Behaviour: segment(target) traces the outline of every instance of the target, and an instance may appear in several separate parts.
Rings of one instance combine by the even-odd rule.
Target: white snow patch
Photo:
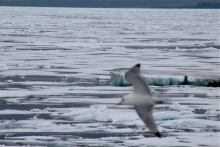
[[[173,102],[173,103],[170,107],[171,110],[181,111],[185,110],[183,111],[193,111],[194,109],[188,106],[182,105],[181,105],[177,102]]]
[[[110,118],[108,110],[106,106],[104,105],[102,106],[91,106],[90,109],[89,109],[85,111],[80,112],[78,111],[72,110],[69,112],[62,114],[61,116],[67,117],[71,117],[73,120],[82,121],[106,121],[108,122],[113,120]]]
[[[164,112],[159,112],[153,113],[153,114],[155,121],[172,120],[175,119],[179,119],[181,117],[179,112],[171,111],[166,111]]]

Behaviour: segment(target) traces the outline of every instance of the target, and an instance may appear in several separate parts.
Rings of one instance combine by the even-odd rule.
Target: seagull
[[[140,64],[137,64],[134,66],[125,73],[125,79],[133,85],[133,93],[131,94],[126,95],[117,105],[133,105],[139,116],[152,133],[154,133],[157,137],[161,138],[161,134],[159,132],[155,123],[155,121],[152,114],[154,105],[158,104],[162,104],[169,103],[169,99],[161,99],[153,98],[153,97],[147,84],[141,77],[140,70]]]

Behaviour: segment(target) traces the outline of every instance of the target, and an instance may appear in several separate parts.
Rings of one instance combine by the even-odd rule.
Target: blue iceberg
[[[144,81],[148,83],[148,85],[157,86],[179,85],[186,85],[203,86],[207,86],[220,87],[220,76],[217,74],[197,73],[176,72],[174,71],[163,71],[149,70],[147,71],[143,71],[142,73],[142,77]],[[131,84],[127,81],[125,80],[125,76],[124,76],[126,71],[113,71],[115,72],[110,72],[111,80],[112,84],[116,86],[130,86]]]

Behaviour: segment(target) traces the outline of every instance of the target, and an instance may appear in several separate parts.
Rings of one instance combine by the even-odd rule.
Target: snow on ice
[[[123,147],[136,146],[211,146],[215,147],[219,146],[219,74],[219,15],[218,10],[168,9],[109,9],[57,8],[1,7],[0,12],[1,19],[0,24],[0,118],[0,146],[51,146],[55,147],[82,146],[119,146]],[[132,87],[124,78],[124,71],[137,63],[142,63],[143,79],[148,83],[153,94],[159,98],[170,98],[173,102],[169,104],[156,106],[153,114],[158,128],[162,135],[162,139],[156,138],[145,126],[131,106],[115,106],[124,95],[132,92]],[[91,79],[94,74],[100,78],[99,86],[91,87]]]

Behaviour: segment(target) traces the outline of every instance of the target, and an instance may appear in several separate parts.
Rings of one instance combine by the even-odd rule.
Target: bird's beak
[[[122,105],[122,101],[121,101],[116,104],[118,105]]]

